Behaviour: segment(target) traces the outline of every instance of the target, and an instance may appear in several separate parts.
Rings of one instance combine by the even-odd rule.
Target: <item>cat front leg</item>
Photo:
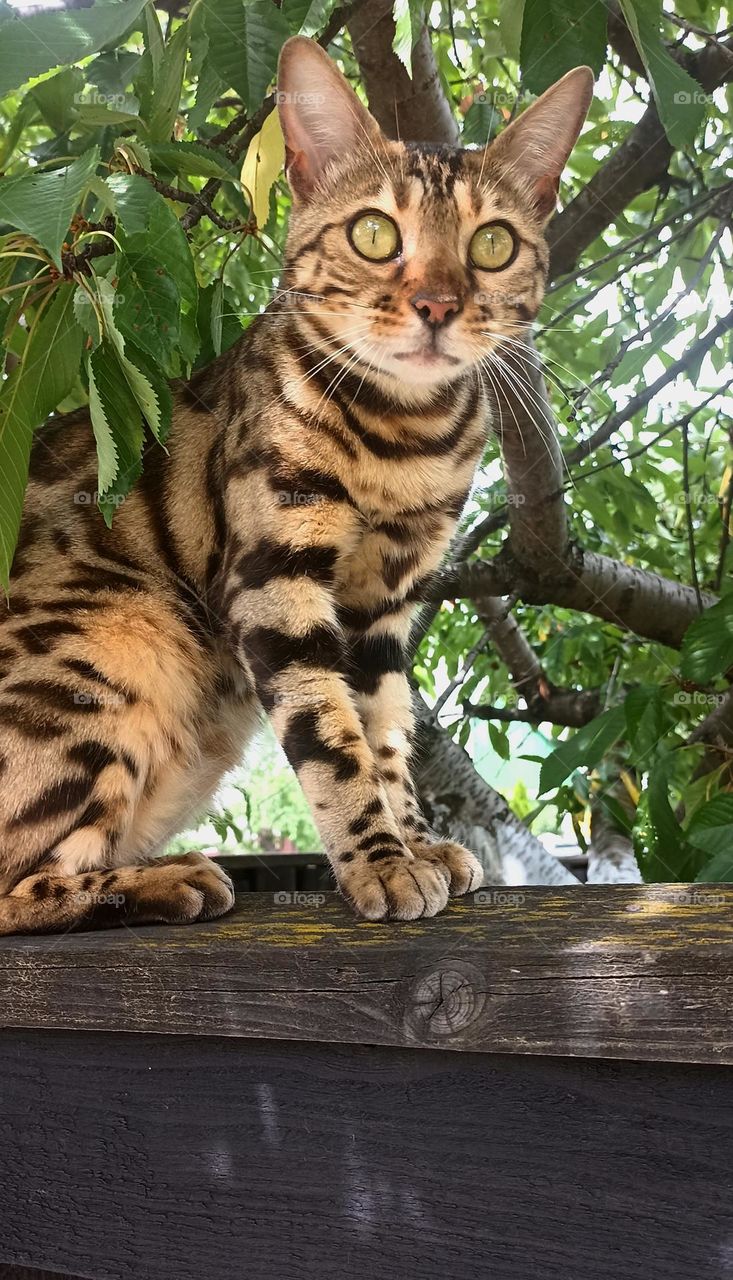
[[[348,545],[347,513],[341,510],[328,514],[320,503],[317,514],[289,511],[249,549],[232,557],[225,588],[228,614],[236,639],[238,658],[249,674],[286,754],[301,783],[340,887],[361,914],[370,919],[411,919],[440,912],[448,898],[448,883],[440,868],[415,856],[393,811],[346,677],[348,658],[344,633],[337,619],[332,586],[338,571],[338,545]]]
[[[361,633],[350,637],[350,681],[367,740],[375,757],[380,778],[386,790],[390,807],[403,833],[405,842],[413,855],[432,864],[447,878],[451,895],[461,895],[479,887],[483,878],[483,870],[477,858],[457,842],[441,840],[430,828],[421,811],[416,788],[411,775],[411,762],[415,745],[415,730],[411,691],[406,672],[406,648],[412,620],[412,607],[407,605],[403,611],[384,617]]]

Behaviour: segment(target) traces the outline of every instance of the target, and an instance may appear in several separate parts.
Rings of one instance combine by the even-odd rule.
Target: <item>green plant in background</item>
[[[403,106],[402,133],[482,145],[552,81],[582,61],[599,76],[589,122],[567,168],[561,213],[551,223],[552,270],[535,337],[562,459],[553,461],[538,388],[515,346],[505,354],[504,473],[492,438],[442,584],[423,623],[414,677],[430,703],[440,694],[443,732],[470,746],[478,722],[487,722],[495,759],[514,751],[516,724],[541,726],[549,752],[541,762],[538,801],[514,790],[516,815],[545,824],[548,810],[570,816],[584,841],[591,811],[633,843],[646,879],[733,877],[733,704],[729,690],[733,666],[731,369],[727,349],[732,196],[729,135],[731,15],[714,0],[682,0],[664,14],[657,0],[578,6],[569,0],[476,0],[471,3],[373,0],[338,6],[331,0],[173,0],[157,10],[151,0],[99,0],[90,8],[25,14],[0,0],[0,576],[7,589],[34,432],[49,414],[87,405],[98,449],[100,518],[109,522],[153,450],[163,449],[171,423],[170,380],[188,376],[231,346],[277,288],[289,206],[272,87],[279,49],[297,31],[320,39],[362,93],[361,63],[371,54],[370,106],[384,124],[396,95]],[[270,806],[267,823],[314,847],[315,831],[292,783],[282,810]],[[217,818],[218,839],[247,841],[259,822],[236,802]],[[512,410],[533,470],[522,489],[511,458]],[[416,46],[437,71],[427,97],[409,78]],[[527,532],[533,518],[546,520],[545,558],[526,559]],[[461,785],[446,777],[441,802],[459,816]],[[261,805],[256,768],[249,803]]]

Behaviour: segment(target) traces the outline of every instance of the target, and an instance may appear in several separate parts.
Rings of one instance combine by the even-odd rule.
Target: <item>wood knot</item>
[[[411,1034],[419,1040],[439,1039],[455,1035],[479,1018],[485,1005],[486,993],[481,989],[484,983],[483,975],[475,966],[463,960],[444,959],[439,967],[418,976],[410,990],[406,1012],[406,1025]]]

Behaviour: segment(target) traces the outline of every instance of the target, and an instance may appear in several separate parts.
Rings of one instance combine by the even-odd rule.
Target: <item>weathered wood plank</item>
[[[580,1061],[181,1037],[6,1032],[0,1039],[0,1214],[0,1258],[102,1280],[401,1280],[530,1280],[720,1280],[733,1274],[733,1071],[727,1068]]]
[[[233,914],[213,924],[181,928],[146,928],[44,938],[7,938],[0,941],[0,1026],[82,1029],[363,1043],[490,1052],[599,1056],[694,1062],[733,1062],[733,888],[717,885],[486,890],[473,901],[455,901],[441,918],[407,924],[373,924],[355,919],[336,895],[316,895],[314,902],[277,902],[277,895],[242,895]]]

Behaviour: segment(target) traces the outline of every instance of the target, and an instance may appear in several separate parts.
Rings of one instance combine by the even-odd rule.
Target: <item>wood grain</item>
[[[312,901],[277,901],[277,895],[242,895],[233,914],[211,924],[31,938],[11,937],[0,941],[0,1026],[43,1029],[58,1028],[362,1043],[494,1052],[618,1057],[691,1062],[733,1062],[733,887],[712,886],[485,889],[474,901],[456,900],[442,917],[406,924],[357,921],[336,894],[317,894]]]
[[[7,1261],[103,1280],[477,1280],[727,1280],[733,1276],[733,1071],[728,1068],[548,1059],[181,1037],[7,1032],[0,1038],[0,1127],[1,1257]]]

